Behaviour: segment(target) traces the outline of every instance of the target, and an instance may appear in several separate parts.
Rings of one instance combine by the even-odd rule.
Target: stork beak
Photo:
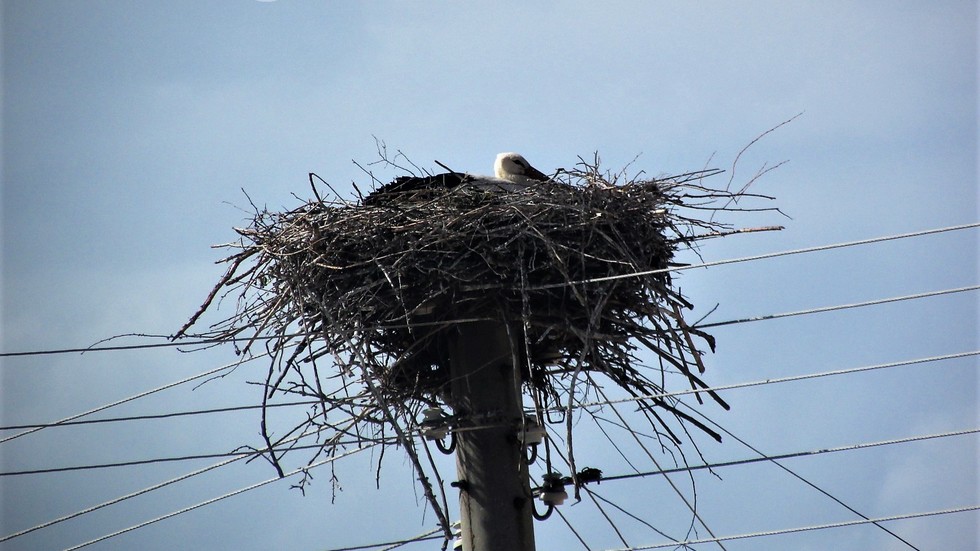
[[[528,165],[525,175],[529,178],[542,181],[547,181],[551,179],[548,176],[541,172],[533,166]]]

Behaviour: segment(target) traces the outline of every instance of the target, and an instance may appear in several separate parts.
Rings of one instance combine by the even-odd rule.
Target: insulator
[[[557,473],[549,473],[544,476],[544,481],[541,487],[539,497],[544,503],[550,506],[557,506],[562,504],[568,497],[561,475]]]
[[[523,436],[522,440],[524,445],[528,446],[540,444],[544,438],[546,433],[545,428],[537,423],[533,420],[528,420],[523,429]]]
[[[446,416],[441,408],[428,408],[422,412],[424,417],[421,423],[422,428],[421,433],[425,439],[438,441],[444,439],[448,432],[448,428],[445,424]]]

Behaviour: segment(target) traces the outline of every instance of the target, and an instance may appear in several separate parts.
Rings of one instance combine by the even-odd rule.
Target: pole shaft
[[[461,430],[456,434],[458,479],[462,482],[460,489],[461,528],[464,551],[534,551],[533,525],[528,470],[522,446],[517,437],[517,428],[523,416],[519,372],[515,367],[506,325],[495,320],[460,324],[458,335],[450,345],[452,405],[457,415],[461,414],[482,424],[495,422],[504,426],[475,430]]]

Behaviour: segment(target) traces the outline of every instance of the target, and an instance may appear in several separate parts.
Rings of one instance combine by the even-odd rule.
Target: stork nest
[[[711,429],[678,409],[676,398],[664,398],[666,382],[678,373],[684,388],[704,390],[702,353],[715,347],[713,337],[688,325],[682,313],[693,306],[674,283],[675,254],[700,240],[734,232],[709,218],[743,194],[706,187],[704,179],[720,171],[704,171],[655,180],[600,172],[597,161],[558,174],[552,182],[510,192],[465,185],[468,177],[456,173],[400,178],[358,202],[317,198],[287,212],[257,211],[249,227],[238,229],[241,241],[227,246],[237,251],[224,260],[230,266],[204,304],[178,335],[184,335],[218,295],[232,293],[239,298],[236,314],[197,336],[240,343],[242,352],[262,341],[272,357],[264,384],[263,405],[277,395],[300,395],[315,399],[314,410],[292,430],[333,428],[333,437],[323,440],[324,450],[352,433],[366,440],[416,430],[421,409],[448,402],[448,344],[460,323],[478,319],[498,319],[514,329],[524,391],[539,411],[570,410],[586,399],[590,386],[610,380],[657,420],[658,432],[680,441],[661,413],[683,424],[691,423],[718,439]],[[639,354],[653,353],[655,367],[644,366]],[[347,413],[352,425],[333,420],[336,410]],[[704,391],[726,408],[720,396]],[[576,377],[589,381],[575,387]],[[262,423],[268,444],[274,443]],[[439,508],[427,487],[431,505]]]

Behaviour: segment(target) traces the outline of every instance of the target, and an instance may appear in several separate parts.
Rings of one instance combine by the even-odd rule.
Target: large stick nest
[[[658,411],[717,435],[675,407],[676,401],[655,396],[664,393],[668,374],[681,374],[684,388],[704,389],[702,349],[714,349],[714,338],[687,325],[681,313],[692,306],[673,283],[674,254],[702,238],[723,235],[730,229],[709,220],[741,194],[707,188],[703,181],[717,170],[653,180],[599,172],[598,161],[558,174],[552,182],[509,191],[468,186],[468,177],[458,174],[401,178],[358,202],[316,199],[288,212],[258,211],[228,259],[229,269],[182,335],[223,291],[238,295],[237,313],[200,335],[227,341],[263,342],[273,357],[265,382],[264,404],[278,394],[310,396],[320,403],[287,435],[311,427],[335,431],[323,444],[327,452],[342,436],[377,437],[416,429],[421,408],[448,402],[449,345],[460,322],[489,318],[505,322],[515,331],[515,352],[523,371],[524,391],[538,410],[571,409],[586,397],[589,386],[605,378],[633,397],[673,440],[680,442]],[[644,367],[638,356],[644,348],[652,353],[658,367]],[[350,423],[330,420],[343,411]],[[328,371],[321,364],[326,357],[333,365]],[[429,487],[425,493],[439,512]],[[576,377],[588,382],[576,387]]]

